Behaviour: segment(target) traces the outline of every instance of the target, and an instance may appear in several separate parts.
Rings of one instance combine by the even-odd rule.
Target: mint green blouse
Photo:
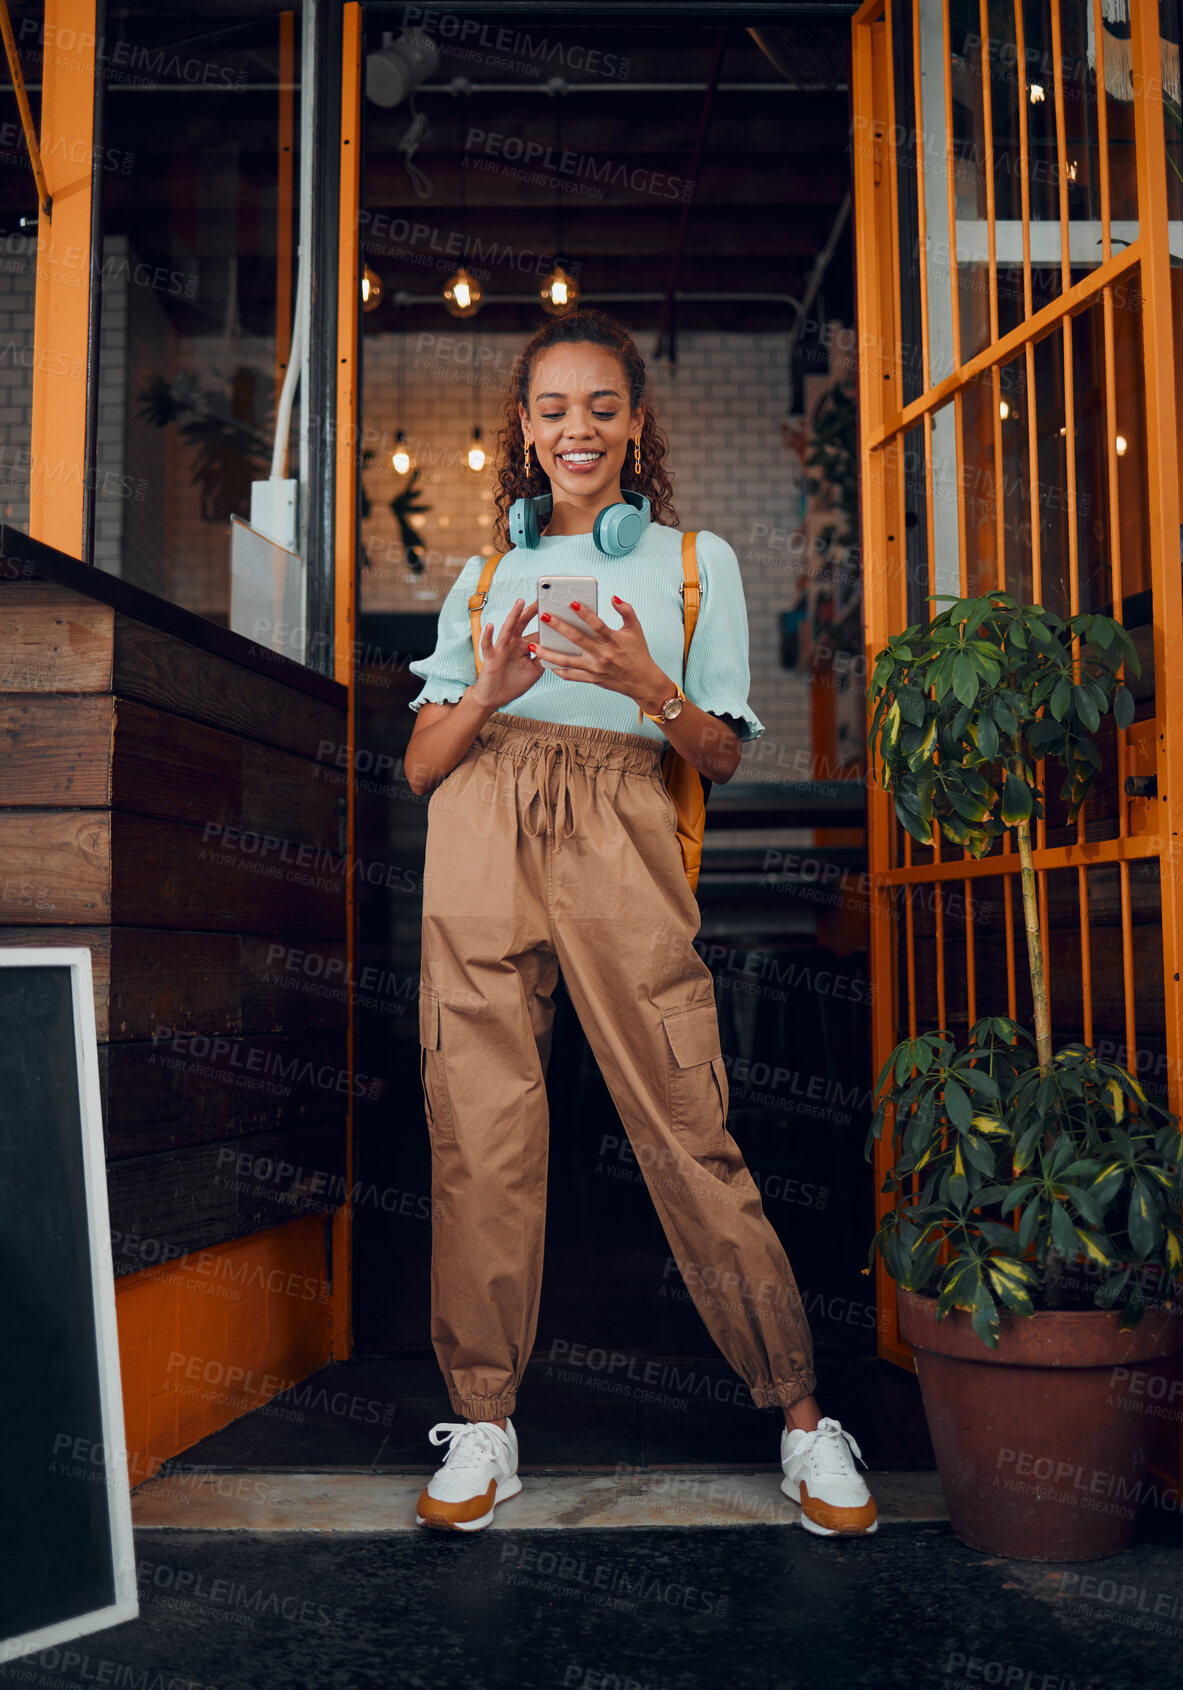
[[[736,553],[724,539],[709,531],[698,531],[696,545],[701,604],[683,679],[683,649],[681,529],[649,523],[633,552],[616,559],[598,551],[591,534],[543,536],[537,549],[513,548],[498,563],[482,616],[482,627],[491,621],[496,636],[517,597],[533,603],[539,577],[551,573],[595,575],[598,585],[598,615],[610,627],[619,628],[623,621],[610,602],[614,592],[634,607],[655,663],[671,678],[680,679],[685,696],[706,712],[737,718],[741,740],[757,739],[766,729],[749,707],[749,641],[745,597]],[[501,707],[501,713],[550,722],[610,729],[666,741],[661,729],[646,717],[638,721],[638,706],[624,695],[589,682],[566,680],[547,670],[524,694]],[[441,606],[434,653],[407,665],[425,684],[408,706],[416,712],[421,704],[456,702],[477,678],[467,600],[475,590],[484,560],[477,554],[468,559]]]

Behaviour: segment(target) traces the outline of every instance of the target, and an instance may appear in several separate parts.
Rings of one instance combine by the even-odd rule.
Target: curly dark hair
[[[533,454],[529,479],[525,470],[525,454],[518,405],[528,410],[530,382],[537,355],[554,345],[588,343],[607,348],[620,359],[627,381],[631,411],[645,403],[645,415],[641,433],[641,469],[634,474],[632,451],[627,452],[621,480],[622,489],[637,490],[649,498],[651,521],[677,527],[679,519],[674,508],[671,481],[665,463],[669,444],[656,418],[647,386],[645,364],[629,331],[619,320],[595,308],[587,307],[544,322],[519,353],[510,380],[497,440],[495,501],[499,510],[493,539],[498,550],[510,549],[508,516],[515,499],[550,491],[550,479]]]

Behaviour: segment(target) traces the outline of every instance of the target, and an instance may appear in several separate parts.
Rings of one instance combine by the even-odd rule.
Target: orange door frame
[[[362,7],[359,0],[349,0],[343,9],[343,30],[340,173],[336,429],[334,675],[349,691],[347,750],[347,851],[351,863],[355,852],[356,677],[357,573],[357,479],[359,474],[360,300],[362,269],[359,235],[361,164]],[[351,1197],[333,1215],[332,1333],[334,1359],[344,1359],[352,1353],[353,1218]],[[346,1157],[346,1192],[353,1189],[355,1119],[353,1093],[355,1023],[352,991],[349,995],[348,1063],[350,1072]],[[357,955],[357,876],[348,875],[347,980],[354,980]]]
[[[973,382],[989,379],[996,399],[999,369],[1009,359],[1026,358],[1029,441],[1035,441],[1034,342],[1062,340],[1068,433],[1074,428],[1070,318],[1086,308],[1102,310],[1106,341],[1107,439],[1110,495],[1117,490],[1113,321],[1115,291],[1140,287],[1150,564],[1157,720],[1117,734],[1119,791],[1132,756],[1157,764],[1159,801],[1137,829],[1122,805],[1117,839],[1087,840],[1082,823],[1075,842],[1048,847],[1042,821],[1035,852],[1047,955],[1047,873],[1072,869],[1079,876],[1084,1013],[1089,1016],[1090,963],[1086,871],[1096,864],[1115,863],[1120,878],[1126,1041],[1136,1049],[1130,863],[1139,858],[1159,859],[1166,1051],[1171,1108],[1183,1114],[1183,891],[1173,873],[1176,840],[1183,836],[1183,672],[1172,656],[1183,640],[1183,588],[1179,568],[1180,496],[1161,51],[1156,7],[1131,7],[1133,110],[1139,220],[1138,239],[1119,251],[1110,243],[1105,101],[1099,105],[1098,171],[1103,243],[1100,263],[1073,284],[1069,262],[1062,76],[1056,5],[1052,5],[1053,87],[1059,132],[1062,280],[1060,295],[1036,312],[1032,307],[1026,80],[1021,5],[1015,8],[1025,321],[999,335],[989,77],[982,88],[991,337],[983,350],[966,357],[959,343],[952,135],[946,114],[944,194],[937,183],[931,215],[947,216],[948,266],[953,278],[953,371],[934,382],[929,365],[928,289],[948,284],[942,274],[928,276],[924,161],[941,155],[940,141],[917,149],[922,377],[920,397],[903,402],[899,296],[898,141],[920,130],[920,0],[894,14],[913,35],[914,85],[897,114],[893,84],[893,7],[884,0],[867,0],[852,20],[856,271],[860,356],[860,410],[867,674],[879,649],[908,623],[902,550],[904,489],[899,453],[907,430],[923,429],[926,481],[932,485],[934,412],[951,405],[962,465],[962,403]],[[1007,910],[1009,1014],[1014,1016],[1013,851],[978,862],[935,841],[931,860],[921,860],[908,837],[901,839],[887,794],[876,786],[868,791],[871,886],[871,977],[874,983],[872,1072],[878,1072],[897,1039],[917,1034],[917,975],[930,961],[917,956],[910,901],[913,890],[927,889],[936,901],[934,952],[938,1019],[944,1025],[945,991],[943,893],[963,894],[966,910],[965,961],[972,1019],[974,957],[970,910],[975,889],[999,888]],[[881,1356],[911,1367],[910,1352],[898,1337],[895,1284],[877,1263]],[[1109,540],[1114,605],[1123,603],[1120,534],[1115,517]],[[1078,561],[1074,512],[1068,528],[1068,585],[1076,608]],[[1037,512],[1033,505],[1032,598],[1042,599]],[[948,12],[942,3],[945,112],[951,109]],[[876,1156],[877,1213],[892,1200],[877,1190],[891,1158],[884,1144]],[[961,592],[967,592],[968,533],[960,500]],[[1100,0],[1091,0],[1098,54],[1103,53]],[[934,591],[932,499],[928,525],[929,591]],[[1006,585],[1001,549],[994,563],[997,584]],[[1002,477],[998,424],[994,424],[996,471]],[[1033,502],[1039,475],[1033,459],[1030,476]],[[988,32],[987,7],[982,0],[982,35]]]
[[[84,541],[84,485],[87,406],[87,358],[91,273],[91,223],[96,11],[94,0],[45,0],[40,131],[43,169],[51,204],[50,215],[40,210],[37,245],[29,483],[29,535],[81,560]]]

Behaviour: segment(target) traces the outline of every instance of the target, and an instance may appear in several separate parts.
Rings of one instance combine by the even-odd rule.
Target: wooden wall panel
[[[112,812],[112,919],[129,925],[192,928],[195,905],[200,911],[203,926],[210,930],[310,937],[342,935],[346,865],[341,855],[275,838],[273,843],[246,829],[229,834],[214,822],[201,828]]]
[[[178,1151],[125,1159],[109,1165],[108,1184],[113,1253],[116,1275],[138,1271],[153,1261],[168,1259],[308,1213],[327,1209],[340,1198],[344,1169],[344,1134],[336,1121],[312,1126],[298,1133],[264,1134],[236,1142],[203,1144]]]
[[[118,1105],[106,1110],[108,1161],[265,1132],[280,1133],[338,1117],[349,1086],[344,1028],[329,1029],[282,1034],[177,1034],[149,1042],[108,1044],[104,1049],[99,1071],[105,1097]]]
[[[111,916],[111,817],[109,811],[96,810],[0,810],[0,922],[25,925],[107,922]]]
[[[0,697],[0,807],[7,809],[38,806],[105,807],[110,802],[110,770],[115,700],[109,695],[75,696],[43,695]]]
[[[58,588],[30,582],[6,583],[0,578],[0,602],[3,606],[3,631],[0,646],[0,689],[7,693],[102,693],[111,691],[114,649],[114,610]]]
[[[330,1200],[305,1192],[295,1168],[310,1159],[325,1174],[343,1172],[350,1072],[346,959],[348,862],[338,813],[346,787],[334,759],[346,736],[346,710],[295,679],[293,685],[61,585],[0,579],[0,945],[85,945],[91,950],[114,1235],[136,1232],[167,1240],[170,1253],[215,1244],[325,1205]],[[243,1183],[225,1176],[240,1156],[273,1161],[278,1172]],[[143,1253],[117,1251],[120,1273],[143,1269]]]
[[[314,757],[322,739],[337,744],[343,739],[344,713],[331,705],[240,666],[223,657],[193,648],[177,637],[116,614],[113,692],[263,742]]]
[[[290,941],[287,937],[207,933],[104,926],[27,926],[0,926],[0,946],[86,946],[91,953],[98,1040],[117,1042],[150,1038],[163,1027],[187,1033],[234,1034],[343,1026],[347,1020],[346,948],[343,940]]]

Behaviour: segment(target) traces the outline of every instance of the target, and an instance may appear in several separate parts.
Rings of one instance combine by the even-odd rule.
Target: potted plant
[[[979,859],[1008,828],[1017,837],[1035,1036],[1004,1017],[987,1015],[970,1028],[962,1045],[943,1029],[898,1043],[880,1073],[867,1152],[889,1127],[894,1160],[884,1187],[898,1197],[872,1243],[899,1286],[900,1335],[911,1343],[953,1529],[970,1546],[1018,1558],[1096,1559],[1128,1543],[1174,1356],[1183,1344],[1177,1296],[1183,1261],[1180,1123],[1127,1072],[1077,1042],[1053,1052],[1031,843],[1031,821],[1044,813],[1038,763],[1053,758],[1067,770],[1062,794],[1073,822],[1102,763],[1093,738],[1106,711],[1124,728],[1133,719],[1133,698],[1120,679],[1121,665],[1140,673],[1133,642],[1112,618],[1084,613],[1065,620],[999,592],[957,601],[930,622],[895,635],[877,656],[870,690],[872,779],[878,758],[900,822],[916,840],[931,846],[934,828]]]

